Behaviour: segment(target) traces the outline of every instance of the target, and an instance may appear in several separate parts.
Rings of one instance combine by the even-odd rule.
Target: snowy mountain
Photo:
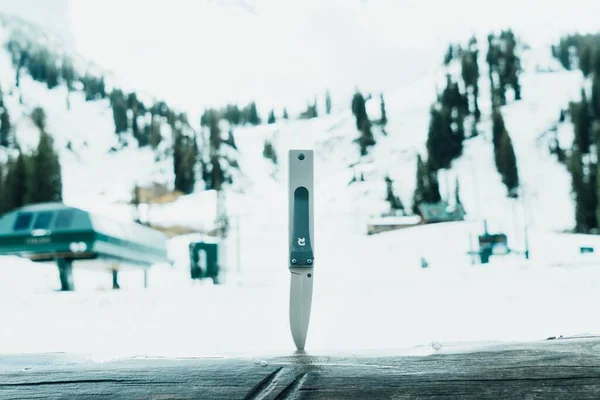
[[[506,1],[491,12],[489,3],[472,0],[461,0],[446,4],[433,0],[368,0],[296,1],[283,3],[275,0],[214,0],[162,2],[102,0],[76,1],[5,1],[0,4],[0,10],[39,24],[53,32],[59,27],[73,37],[74,48],[79,54],[113,72],[136,89],[144,89],[194,116],[204,105],[221,105],[229,102],[246,103],[254,98],[266,113],[270,108],[285,105],[295,113],[299,113],[308,100],[330,88],[334,97],[334,107],[344,108],[355,87],[379,92],[399,89],[415,80],[431,75],[448,42],[463,40],[472,34],[485,35],[490,31],[511,27],[536,45],[548,44],[564,33],[597,30],[598,5],[594,1],[582,0],[549,6],[540,0],[524,3],[516,0]]]
[[[198,329],[216,341],[193,349],[198,353],[285,348],[288,342],[269,339],[286,335],[284,304],[271,299],[285,298],[287,235],[286,150],[309,147],[315,150],[316,285],[313,348],[386,348],[435,340],[502,340],[542,338],[552,334],[600,331],[599,323],[587,320],[585,310],[572,314],[565,310],[583,299],[597,299],[598,258],[578,255],[580,245],[600,246],[597,237],[561,233],[574,227],[569,172],[548,152],[548,129],[557,123],[560,110],[578,96],[582,80],[580,72],[563,71],[550,56],[550,47],[544,44],[521,52],[524,70],[521,77],[523,100],[510,102],[501,109],[515,147],[523,194],[518,200],[509,198],[494,164],[486,65],[481,61],[481,110],[480,136],[466,140],[463,155],[440,177],[441,195],[452,194],[457,177],[468,219],[464,222],[423,226],[367,237],[366,221],[386,211],[384,175],[390,175],[404,204],[409,208],[415,184],[416,154],[425,152],[430,106],[444,77],[441,51],[430,57],[438,61],[412,66],[420,73],[386,91],[387,135],[374,128],[377,143],[362,160],[355,139],[359,136],[347,96],[331,114],[308,120],[278,120],[275,124],[235,128],[241,175],[225,193],[233,228],[226,246],[226,265],[236,285],[198,290],[187,278],[187,243],[198,236],[180,236],[170,240],[170,255],[180,269],[156,268],[151,272],[151,286],[157,290],[146,293],[126,290],[137,285],[134,271],[122,278],[123,293],[119,299],[103,293],[99,298],[85,290],[108,286],[99,273],[76,269],[80,304],[52,297],[47,289],[57,287],[52,268],[0,256],[0,296],[14,297],[25,303],[42,300],[79,314],[86,321],[63,338],[34,340],[32,331],[17,329],[2,333],[0,352],[89,351],[89,340],[69,341],[74,335],[121,338],[116,353],[190,354],[185,345],[196,341]],[[51,89],[23,74],[20,89],[15,88],[15,70],[4,47],[0,51],[0,82],[18,140],[26,150],[34,147],[38,136],[28,115],[36,105],[47,111],[48,130],[55,138],[62,162],[65,203],[118,218],[131,219],[130,198],[133,185],[173,181],[172,156],[131,144],[121,150],[110,151],[119,144],[108,99],[88,102],[81,91],[72,92],[68,110],[64,85]],[[170,204],[151,206],[148,219],[157,225],[189,225],[202,231],[214,223],[216,207],[215,192],[198,190]],[[528,228],[532,259],[526,262],[519,254],[493,260],[487,269],[472,267],[469,252],[486,219],[491,230],[507,232],[510,246],[518,252],[524,248],[524,228]],[[176,319],[173,309],[192,314],[193,304],[214,304],[203,321]],[[156,344],[156,334],[139,340],[148,329],[163,333],[162,326],[169,326],[180,335],[178,340]],[[274,144],[279,160],[278,166],[261,156],[266,138]],[[0,320],[18,323],[21,307],[0,309]],[[379,118],[378,90],[366,104],[371,119]],[[34,327],[49,323],[41,310],[28,310]],[[561,141],[572,143],[572,127],[560,125]],[[85,315],[90,304],[99,306],[102,318]],[[256,328],[244,338],[235,335],[248,324]],[[362,172],[366,181],[349,184],[356,170]],[[560,300],[555,293],[565,286],[572,289]],[[361,335],[367,329],[374,341],[364,342]],[[130,319],[141,323],[123,327],[120,322]],[[507,302],[515,306],[512,315],[505,313]],[[428,259],[429,270],[421,269],[421,258]],[[565,311],[559,319],[550,309]],[[526,324],[533,313],[537,324]],[[23,293],[38,295],[30,301]],[[17,296],[11,287],[22,287]],[[224,322],[220,310],[230,318]]]
[[[405,205],[410,205],[415,183],[416,154],[424,151],[430,107],[445,72],[438,66],[436,72],[387,94],[388,137],[376,132],[377,144],[366,159],[359,163],[357,145],[353,142],[358,135],[352,115],[347,109],[313,120],[280,120],[275,125],[235,128],[241,174],[228,197],[228,209],[232,215],[248,219],[247,225],[263,227],[269,232],[275,232],[285,224],[285,153],[289,148],[314,148],[316,153],[317,188],[321,188],[317,210],[325,225],[337,230],[341,226],[351,226],[354,234],[363,235],[368,218],[386,211],[384,176],[388,173],[395,181],[395,187]],[[510,103],[503,109],[507,127],[514,141],[522,183],[523,197],[519,200],[508,199],[493,162],[491,136],[489,88],[482,70],[481,107],[484,112],[480,126],[481,135],[466,141],[465,150],[450,170],[440,176],[441,192],[444,197],[453,192],[455,177],[460,181],[462,198],[471,221],[489,220],[491,228],[514,233],[518,241],[515,246],[522,247],[524,223],[530,228],[551,231],[569,230],[573,227],[573,207],[570,195],[570,179],[566,170],[548,152],[548,139],[543,136],[548,127],[556,123],[560,109],[577,96],[581,79],[578,73],[559,70],[550,55],[550,48],[543,46],[523,53],[524,73],[522,77],[524,100]],[[86,102],[82,92],[76,91],[70,95],[70,110],[66,104],[66,89],[63,85],[51,90],[24,74],[20,90],[14,87],[15,71],[4,48],[0,53],[1,83],[19,142],[26,149],[32,149],[36,143],[37,133],[28,115],[35,106],[41,106],[47,111],[49,128],[61,150],[65,203],[130,219],[131,212],[127,205],[133,185],[157,182],[172,184],[172,162],[168,154],[162,155],[147,148],[137,149],[135,143],[120,151],[110,151],[118,142],[108,100]],[[171,205],[157,206],[151,213],[152,222],[163,225],[180,223],[200,227],[210,226],[214,220],[214,194],[200,191]],[[275,166],[260,156],[265,138],[274,142],[281,165]],[[366,104],[372,119],[378,119],[379,105],[376,96]],[[366,181],[348,185],[356,169],[364,174]],[[189,209],[195,204],[208,204],[201,211],[190,214]],[[556,70],[550,73],[538,71]]]

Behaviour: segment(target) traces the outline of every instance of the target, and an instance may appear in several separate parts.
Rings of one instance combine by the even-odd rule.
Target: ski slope
[[[440,178],[442,196],[453,195],[454,178],[460,179],[462,200],[468,213],[466,222],[423,226],[367,237],[366,220],[386,211],[384,175],[390,174],[407,209],[411,204],[417,152],[424,152],[430,106],[443,71],[421,78],[386,96],[388,118],[387,137],[375,130],[377,144],[366,158],[359,159],[355,121],[348,109],[310,120],[281,120],[274,124],[235,129],[241,176],[227,192],[227,207],[234,228],[226,245],[227,283],[219,287],[188,280],[187,244],[199,234],[171,238],[168,249],[175,267],[158,266],[150,271],[150,290],[141,289],[141,272],[123,272],[120,292],[109,291],[109,273],[75,268],[76,293],[55,293],[58,283],[56,267],[0,256],[0,353],[73,352],[109,356],[137,355],[183,356],[231,353],[264,353],[292,350],[287,324],[288,291],[286,151],[293,148],[315,149],[315,284],[312,319],[307,348],[317,352],[396,348],[438,341],[527,340],[600,331],[600,322],[590,317],[592,306],[600,301],[600,258],[595,254],[580,256],[579,246],[600,247],[600,237],[560,233],[574,227],[568,172],[549,155],[543,134],[558,118],[559,112],[580,90],[581,78],[578,72],[538,72],[540,66],[552,66],[548,48],[535,48],[523,54],[525,71],[521,78],[524,100],[510,103],[502,110],[515,147],[524,196],[518,200],[509,199],[494,165],[484,64],[480,62],[483,117],[479,136],[465,142],[464,154]],[[49,132],[55,137],[62,163],[65,203],[116,218],[131,219],[129,199],[133,185],[172,180],[172,160],[131,144],[118,152],[109,151],[116,143],[108,102],[85,102],[81,94],[72,94],[70,111],[66,107],[66,88],[50,89],[24,76],[22,80],[23,104],[19,104],[12,67],[4,50],[0,50],[0,81],[20,143],[27,149],[35,148],[37,135],[27,115],[38,104],[48,113]],[[215,192],[199,191],[169,204],[151,207],[149,220],[160,225],[189,225],[201,230],[213,226],[216,208]],[[518,256],[494,257],[488,266],[474,265],[468,253],[486,218],[492,231],[506,231],[512,249],[523,250],[525,224],[529,230],[531,261]],[[272,140],[279,155],[278,166],[261,157],[264,139]],[[379,104],[373,99],[367,105],[371,117],[378,118]],[[355,170],[364,174],[366,181],[349,185]],[[573,132],[561,125],[561,135],[567,143]],[[428,261],[429,269],[421,269],[421,257]]]

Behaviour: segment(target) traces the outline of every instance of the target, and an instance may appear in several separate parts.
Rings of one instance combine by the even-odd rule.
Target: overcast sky
[[[187,110],[200,109],[208,104],[219,104],[229,101],[247,101],[254,98],[264,107],[289,105],[292,109],[301,107],[307,99],[331,89],[335,100],[346,102],[355,85],[366,91],[395,91],[410,81],[436,70],[448,41],[465,40],[474,32],[482,33],[509,26],[530,42],[550,42],[563,32],[600,30],[600,2],[580,0],[559,3],[530,0],[506,0],[502,1],[466,0],[445,1],[433,0],[79,0],[0,0],[1,10],[11,9],[38,22],[42,21],[65,37],[71,36],[77,52],[111,70],[131,87],[143,88]]]

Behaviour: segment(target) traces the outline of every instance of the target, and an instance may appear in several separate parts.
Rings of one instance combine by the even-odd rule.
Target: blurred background
[[[315,149],[315,294],[307,348],[322,352],[386,349],[453,341],[528,340],[598,333],[600,325],[591,312],[600,300],[600,212],[598,176],[600,143],[600,4],[581,0],[565,3],[459,0],[450,2],[401,0],[289,1],[262,0],[140,1],[0,0],[0,353],[75,352],[103,356],[139,354],[180,355],[291,351],[293,347],[288,330],[287,205],[287,150]]]

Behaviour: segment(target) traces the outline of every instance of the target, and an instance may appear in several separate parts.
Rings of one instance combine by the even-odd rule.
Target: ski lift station
[[[166,236],[158,231],[133,222],[117,221],[58,203],[43,203],[25,207],[6,214],[0,218],[0,255],[11,255],[23,257],[35,262],[56,262],[59,271],[61,290],[74,290],[72,271],[73,266],[104,269],[112,272],[114,289],[118,288],[118,270],[125,268],[141,268],[144,272],[144,285],[147,285],[147,269],[154,264],[169,262],[167,256]]]

